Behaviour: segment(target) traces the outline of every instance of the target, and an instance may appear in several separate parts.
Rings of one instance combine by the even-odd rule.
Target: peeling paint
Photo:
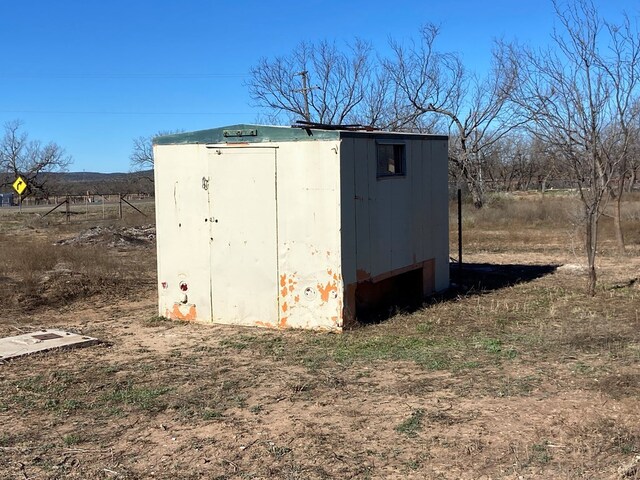
[[[286,299],[295,291],[298,282],[295,280],[296,274],[295,272],[291,274],[280,274],[280,282],[281,310],[277,327],[281,329],[289,328],[288,321],[290,313],[289,314],[291,307],[289,303]],[[294,299],[293,299],[296,304],[299,300],[299,295],[296,295]]]
[[[256,326],[268,328],[277,328],[272,323],[268,322],[258,321],[256,321],[254,322]]]
[[[334,280],[333,284],[330,280],[326,285],[317,284],[318,291],[320,292],[321,300],[325,303],[329,301],[329,297],[331,292],[335,292],[337,295],[338,289],[337,284]]]
[[[175,303],[172,310],[166,309],[166,317],[174,320],[195,321],[197,317],[196,310],[196,306],[192,304],[186,305]]]
[[[310,278],[298,277],[297,272],[279,274],[279,318],[276,328],[282,329],[289,328],[307,328],[340,331],[343,321],[343,301],[341,292],[342,276],[339,269],[333,265],[317,273]],[[302,298],[307,301],[301,303]],[[298,286],[301,281],[302,287]]]
[[[288,277],[287,274],[280,274],[280,286],[281,288],[280,293],[283,298],[294,291],[297,283],[294,279],[295,273]]]

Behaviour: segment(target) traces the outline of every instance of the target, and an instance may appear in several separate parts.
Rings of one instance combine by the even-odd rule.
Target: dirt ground
[[[155,246],[147,228],[138,229],[147,240],[124,242],[132,230],[102,228],[100,241],[89,223],[58,227],[31,223],[28,228],[4,228],[0,240],[5,257],[19,244],[36,237],[66,256],[41,274],[27,293],[20,291],[21,269],[8,262],[0,277],[5,286],[0,323],[0,337],[52,326],[102,338],[103,345],[34,355],[0,363],[0,478],[31,479],[199,479],[534,479],[640,479],[640,244],[629,244],[627,254],[620,255],[604,240],[599,269],[598,296],[585,297],[581,255],[560,231],[536,228],[524,233],[522,242],[508,233],[509,241],[495,242],[496,232],[477,225],[470,228],[465,257],[468,269],[454,278],[456,289],[413,312],[398,312],[386,321],[339,335],[176,323],[156,316]],[[95,257],[97,250],[106,256],[99,274],[74,265]],[[90,246],[74,240],[79,233],[93,240]]]

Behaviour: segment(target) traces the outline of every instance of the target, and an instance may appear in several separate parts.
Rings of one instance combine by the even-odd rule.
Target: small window
[[[377,177],[401,176],[406,175],[405,144],[377,144]]]

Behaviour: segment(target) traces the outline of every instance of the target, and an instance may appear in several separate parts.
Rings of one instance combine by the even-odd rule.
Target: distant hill
[[[76,172],[44,173],[40,177],[45,183],[47,192],[51,195],[83,195],[88,192],[92,194],[107,194],[128,193],[153,194],[154,189],[153,176],[153,170],[147,170],[137,172],[121,173]],[[5,187],[0,190],[10,192],[11,186]]]
[[[71,172],[57,173],[47,173],[45,177],[50,190],[52,190],[59,194],[83,194],[87,192],[94,193],[108,194],[119,193],[153,193],[154,188],[153,179],[153,170],[136,172],[124,173]]]
[[[83,172],[72,172],[50,173],[44,174],[47,176],[60,182],[70,183],[85,182],[96,182],[100,183],[114,181],[119,181],[143,178],[152,179],[153,177],[153,170],[147,170],[145,171],[133,172],[123,173],[125,172],[115,173]]]

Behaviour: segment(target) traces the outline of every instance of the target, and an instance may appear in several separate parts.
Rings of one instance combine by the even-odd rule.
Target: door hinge
[[[202,187],[204,190],[208,190],[209,186],[209,179],[206,177],[202,177]]]

